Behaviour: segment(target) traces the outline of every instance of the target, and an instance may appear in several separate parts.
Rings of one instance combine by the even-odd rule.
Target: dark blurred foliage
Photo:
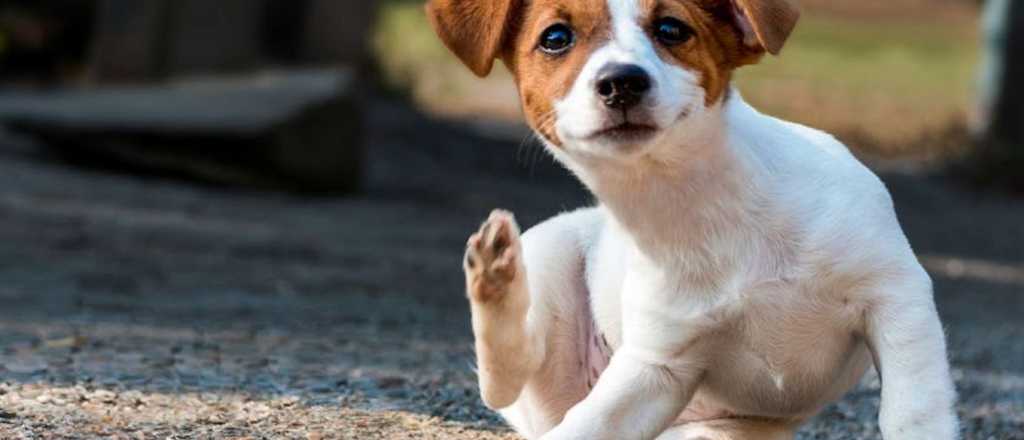
[[[87,61],[96,7],[95,0],[0,0],[0,81],[7,82],[14,81],[45,85],[55,83],[81,69]]]
[[[263,31],[261,37],[261,43],[266,53],[273,59],[282,63],[295,63],[300,61],[301,48],[303,44],[303,21],[310,9],[310,4],[308,0],[268,0],[265,6],[263,22]]]

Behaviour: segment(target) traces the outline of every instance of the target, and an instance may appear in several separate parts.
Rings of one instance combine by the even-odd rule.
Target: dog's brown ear
[[[508,26],[511,16],[520,0],[430,0],[426,6],[427,14],[435,30],[445,45],[477,75],[482,77],[489,74],[496,58],[500,55],[506,36]]]
[[[794,0],[733,0],[738,25],[743,35],[745,44],[775,55],[780,53],[786,41],[796,26],[800,16],[800,10]]]

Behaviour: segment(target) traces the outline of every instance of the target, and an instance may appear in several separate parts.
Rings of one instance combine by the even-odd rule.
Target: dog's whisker
[[[538,117],[536,126],[533,131],[522,140],[519,145],[519,152],[525,152],[526,166],[531,175],[535,172],[537,165],[545,154],[546,150],[543,146],[545,139],[539,133],[545,132],[551,129],[557,122],[557,111],[550,111]]]

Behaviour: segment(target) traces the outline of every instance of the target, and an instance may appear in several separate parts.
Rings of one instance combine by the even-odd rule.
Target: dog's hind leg
[[[528,438],[537,438],[557,425],[569,409],[585,398],[606,360],[595,356],[593,345],[598,338],[594,333],[584,275],[585,234],[596,229],[600,223],[600,215],[591,209],[558,216],[532,229],[521,237],[512,214],[496,210],[476,234],[470,238],[465,263],[468,295],[470,299],[481,393],[485,403],[501,412],[511,425]]]

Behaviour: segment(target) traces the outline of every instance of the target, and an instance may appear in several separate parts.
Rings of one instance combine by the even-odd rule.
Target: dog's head
[[[478,76],[488,75],[496,59],[502,59],[516,79],[527,121],[544,138],[549,147],[569,153],[610,158],[637,156],[675,130],[685,129],[687,122],[712,109],[727,95],[733,70],[758,61],[764,53],[778,54],[800,15],[792,0],[430,0],[426,11],[443,42]]]

